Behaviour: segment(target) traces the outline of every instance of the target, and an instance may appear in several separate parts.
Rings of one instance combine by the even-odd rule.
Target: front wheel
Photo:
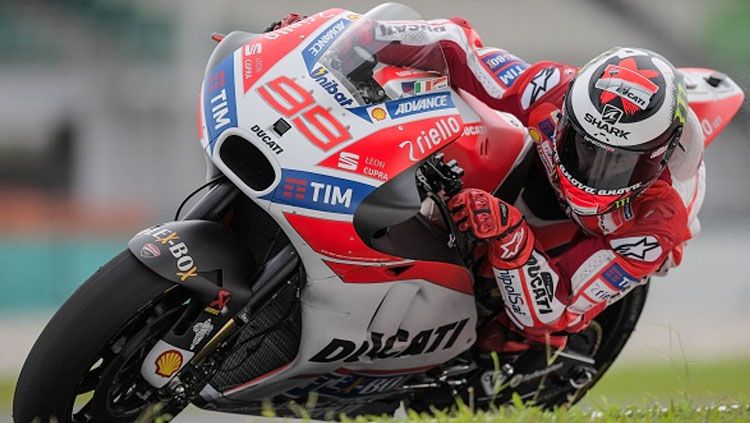
[[[62,423],[103,422],[132,422],[148,407],[159,400],[154,389],[140,375],[141,363],[152,347],[184,312],[188,296],[186,291],[163,279],[146,268],[128,251],[124,251],[90,277],[61,307],[44,329],[31,350],[21,371],[14,396],[13,413],[15,422],[20,423],[56,421]]]

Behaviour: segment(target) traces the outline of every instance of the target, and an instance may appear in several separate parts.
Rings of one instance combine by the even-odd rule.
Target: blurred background
[[[239,29],[255,33],[292,10],[307,14],[331,7],[345,7],[362,13],[379,3],[375,1],[337,1],[165,0],[1,0],[0,9],[0,318],[0,409],[7,409],[12,387],[26,353],[51,314],[83,280],[122,248],[133,233],[145,226],[171,219],[182,197],[203,181],[205,167],[195,128],[196,100],[206,61],[214,45],[208,35]],[[615,369],[632,376],[640,371],[677,381],[666,388],[687,391],[703,371],[727,389],[726,375],[741,376],[745,386],[750,375],[750,281],[746,264],[750,229],[750,112],[746,103],[739,115],[707,151],[708,190],[701,215],[703,233],[688,246],[684,264],[665,278],[655,279],[642,321]],[[703,66],[722,70],[750,92],[750,2],[739,0],[582,0],[472,1],[402,0],[428,18],[463,16],[473,23],[487,45],[504,48],[529,61],[556,60],[579,65],[614,45],[645,47],[661,53],[678,66]],[[699,386],[701,392],[715,388]]]

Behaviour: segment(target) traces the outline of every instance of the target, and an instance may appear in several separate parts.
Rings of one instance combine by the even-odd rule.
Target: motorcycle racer
[[[697,214],[704,196],[703,136],[697,119],[688,106],[682,76],[666,59],[646,49],[616,48],[604,53],[580,68],[546,60],[532,65],[503,50],[484,46],[480,37],[465,19],[453,18],[427,21],[398,22],[402,31],[387,31],[388,22],[373,23],[372,39],[350,41],[355,45],[389,44],[378,49],[378,60],[395,65],[421,49],[439,43],[447,64],[451,83],[499,111],[512,113],[524,124],[535,141],[538,157],[520,198],[512,205],[476,188],[462,191],[447,203],[460,230],[487,242],[487,259],[481,274],[495,279],[506,310],[481,330],[477,345],[486,350],[507,351],[507,327],[530,341],[564,347],[568,334],[584,330],[596,315],[654,274],[662,273],[681,262],[685,242],[700,230]],[[562,219],[571,219],[580,228],[579,234],[562,251],[549,251],[534,233]],[[300,15],[289,15],[270,29],[296,22]]]

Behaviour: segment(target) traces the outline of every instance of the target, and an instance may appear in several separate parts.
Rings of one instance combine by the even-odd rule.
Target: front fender
[[[245,249],[233,233],[223,226],[215,222],[202,220],[186,220],[165,223],[143,230],[134,236],[128,243],[129,250],[141,263],[160,276],[182,286],[195,293],[200,300],[209,302],[223,296],[231,295],[232,301],[228,303],[230,315],[239,310],[250,297],[250,280],[257,268],[251,254],[243,253]]]

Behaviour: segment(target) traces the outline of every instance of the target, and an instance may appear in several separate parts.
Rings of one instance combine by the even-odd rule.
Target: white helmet
[[[581,68],[567,93],[555,142],[557,153],[556,165],[562,191],[573,212],[580,215],[597,215],[622,207],[659,177],[679,140],[685,121],[688,106],[685,88],[681,74],[663,57],[645,49],[627,48],[615,48],[599,56]]]

